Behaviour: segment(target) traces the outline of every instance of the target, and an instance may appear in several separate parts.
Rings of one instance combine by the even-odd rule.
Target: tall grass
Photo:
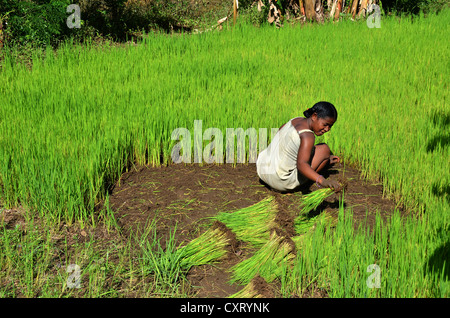
[[[431,153],[426,151],[428,136],[439,133],[439,128],[429,122],[434,113],[445,114],[446,106],[448,68],[445,62],[449,44],[442,40],[448,32],[447,11],[436,17],[411,21],[383,20],[382,29],[370,29],[363,23],[355,24],[350,21],[321,27],[286,27],[282,32],[269,28],[255,29],[244,25],[228,32],[174,37],[150,35],[142,46],[121,48],[63,47],[55,55],[48,51],[45,59],[34,58],[32,71],[16,66],[7,58],[1,73],[1,166],[2,200],[8,205],[27,203],[53,215],[71,219],[87,217],[96,201],[129,162],[160,164],[170,160],[171,134],[175,128],[185,127],[193,131],[193,120],[202,119],[204,128],[217,127],[225,133],[226,128],[275,128],[322,98],[331,101],[338,107],[339,119],[332,132],[322,138],[347,160],[359,163],[367,176],[377,175],[385,179],[386,192],[399,194],[410,205],[417,205],[433,195],[427,189],[430,179],[441,190],[448,182],[446,164],[435,165],[435,158],[448,154],[448,148],[439,147]],[[385,157],[374,154],[388,154],[395,165],[384,165]],[[424,173],[414,173],[420,168]]]
[[[339,117],[331,132],[316,140],[325,142],[347,162],[359,164],[364,176],[382,179],[386,195],[394,198],[418,216],[400,220],[397,216],[374,232],[374,239],[388,235],[406,239],[389,243],[388,260],[399,260],[389,266],[379,296],[448,296],[448,265],[434,255],[448,247],[449,209],[449,172],[448,121],[439,119],[449,117],[448,96],[448,40],[450,10],[413,20],[383,19],[380,29],[369,29],[364,22],[345,21],[321,26],[285,27],[281,30],[265,27],[256,29],[243,24],[225,32],[175,36],[149,35],[142,45],[125,47],[63,46],[55,54],[48,49],[44,58],[35,55],[32,71],[16,64],[12,56],[6,56],[0,75],[0,201],[7,207],[23,204],[56,221],[92,220],[95,205],[105,197],[110,186],[131,163],[159,165],[170,162],[170,153],[175,141],[170,139],[174,128],[187,127],[194,141],[193,120],[202,119],[203,129],[216,126],[225,134],[226,128],[276,128],[320,100],[328,100],[337,106]],[[354,264],[345,263],[358,253],[350,248],[355,241],[370,252],[380,245],[368,245],[360,237],[343,235],[343,245],[329,246],[325,240],[317,256],[303,265],[318,280],[322,274],[317,268],[326,267],[326,276],[334,282],[345,285],[343,295],[353,295],[355,288],[348,280],[356,281]],[[341,268],[330,262],[330,250],[343,254],[335,257]]]
[[[376,220],[376,225],[373,231],[366,231],[363,227],[357,230],[354,229],[351,210],[340,208],[339,220],[333,231],[327,230],[326,222],[317,222],[314,230],[304,235],[301,241],[297,239],[299,251],[292,267],[281,276],[282,290],[285,296],[302,295],[305,291],[320,290],[326,291],[328,297],[448,297],[450,291],[442,257],[440,269],[432,269],[426,260],[434,249],[427,244],[436,244],[427,231],[428,226],[424,223],[417,224],[415,221],[402,219],[399,212],[395,211],[389,224],[384,223],[378,213]]]

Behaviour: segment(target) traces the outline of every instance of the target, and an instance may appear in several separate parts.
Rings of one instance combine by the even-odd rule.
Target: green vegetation
[[[181,283],[185,280],[185,276],[191,267],[209,264],[219,260],[225,256],[227,252],[226,247],[229,243],[229,240],[224,232],[219,228],[211,228],[207,230],[198,237],[181,247],[177,247],[174,235],[177,229],[174,228],[164,249],[163,249],[155,232],[152,240],[145,240],[145,248],[143,248],[144,260],[143,271],[153,275],[155,288],[161,296],[172,296],[178,293],[184,287]]]
[[[231,1],[211,0],[201,0],[195,1],[183,0],[38,0],[0,0],[0,24],[4,23],[3,38],[0,34],[0,41],[11,47],[44,47],[49,45],[56,47],[67,39],[74,38],[79,41],[89,40],[95,38],[106,38],[121,42],[134,39],[140,39],[144,32],[158,31],[167,32],[189,32],[195,30],[205,30],[216,24],[218,20],[230,14],[232,7]],[[381,5],[383,13],[393,12],[399,15],[416,15],[422,12],[439,12],[448,6],[448,0],[384,0]],[[269,9],[268,0],[261,0],[265,5],[262,11],[258,12],[253,0],[240,0],[239,5],[239,15],[241,20],[248,21],[258,26],[267,23],[267,16]],[[78,5],[80,9],[81,28],[67,28],[66,21],[73,11],[67,12],[67,7],[72,4]],[[283,11],[289,6],[290,0],[278,0],[278,4]],[[348,8],[351,4],[349,0],[343,0],[344,7]],[[331,8],[327,8],[327,1],[321,1],[328,12]]]
[[[339,118],[331,132],[316,141],[326,143],[347,162],[358,164],[366,177],[381,179],[387,196],[395,197],[412,215],[402,217],[397,210],[386,223],[379,218],[374,229],[354,229],[351,212],[342,207],[337,224],[317,221],[315,229],[294,240],[299,251],[291,260],[294,265],[277,274],[285,296],[300,295],[313,287],[325,290],[331,297],[448,297],[450,289],[448,278],[448,252],[450,221],[449,171],[448,122],[448,40],[450,11],[444,10],[438,15],[419,16],[413,21],[384,18],[380,29],[369,29],[364,22],[345,21],[321,26],[296,26],[279,29],[238,25],[233,30],[176,36],[149,34],[141,45],[123,47],[63,45],[55,52],[49,49],[43,54],[35,53],[31,70],[17,63],[13,55],[6,55],[0,73],[0,198],[4,209],[20,205],[30,210],[29,230],[2,228],[0,234],[0,296],[74,296],[77,291],[66,287],[66,276],[49,272],[50,256],[62,257],[68,254],[54,254],[55,242],[51,229],[62,223],[96,223],[95,209],[106,198],[113,182],[133,163],[156,165],[169,163],[172,146],[171,132],[183,126],[193,131],[194,120],[202,119],[204,128],[216,127],[224,132],[230,127],[276,128],[319,100],[328,100],[338,108]],[[131,285],[146,291],[139,294],[168,296],[184,292],[177,284],[179,256],[175,248],[143,253],[146,257],[132,255],[130,245],[110,246],[110,253],[119,259],[114,265],[108,259],[95,263],[94,247],[80,243],[77,261],[61,258],[63,268],[73,263],[82,264],[83,277],[89,277],[89,290],[83,296],[117,296]],[[367,266],[377,264],[381,274],[381,288],[367,288]],[[49,230],[47,236],[33,231],[31,214],[45,219]],[[145,273],[150,270],[160,275],[155,285],[145,286]],[[110,210],[103,215],[114,231]],[[115,278],[102,282],[106,272]]]
[[[65,12],[67,7],[72,2],[68,0],[55,0],[27,1],[5,0],[0,0],[0,24],[3,24],[4,30],[4,35],[0,30],[0,43],[4,42],[8,45],[13,46],[31,46],[38,47],[48,45],[55,45],[66,37],[73,35],[72,30],[66,27],[65,21],[69,15]]]
[[[174,0],[172,1],[162,0],[21,0],[0,0],[0,22],[4,28],[4,35],[0,34],[0,41],[11,47],[44,47],[49,45],[55,47],[71,37],[81,42],[95,38],[106,38],[122,42],[133,39],[140,38],[143,32],[156,31],[169,32],[190,31],[194,28],[204,28],[209,27],[226,14],[230,5],[224,2],[211,5],[209,1]],[[78,5],[80,9],[80,28],[76,27],[70,28],[66,25],[68,18],[75,12],[71,10],[67,11],[70,4]]]
[[[319,189],[312,192],[308,194],[303,196],[301,204],[302,206],[301,214],[307,214],[311,211],[315,210],[327,197],[331,196],[334,192],[332,189],[328,188],[322,188],[324,189]]]
[[[268,282],[272,282],[275,278],[279,276],[281,271],[285,268],[284,264],[285,264],[294,257],[293,250],[293,246],[286,242],[285,238],[273,232],[270,237],[263,246],[254,253],[254,255],[249,258],[242,261],[230,269],[233,273],[231,282],[238,282],[242,284],[248,284],[258,274]]]
[[[312,287],[317,290],[324,290],[329,297],[448,297],[449,293],[448,274],[442,266],[445,255],[441,254],[439,263],[441,267],[437,270],[432,268],[427,260],[442,242],[443,237],[441,232],[438,237],[426,220],[422,220],[402,219],[398,212],[393,215],[389,223],[383,223],[378,216],[376,226],[370,233],[362,228],[354,230],[351,210],[340,209],[339,220],[331,232],[325,222],[317,222],[314,230],[304,235],[297,246],[301,252],[297,254],[292,270],[286,271],[282,280],[284,295],[301,294]],[[379,281],[376,281],[378,273]]]
[[[225,132],[228,127],[275,128],[319,99],[332,100],[339,110],[339,121],[332,133],[320,138],[350,162],[358,162],[366,176],[377,176],[384,180],[386,194],[399,196],[408,207],[422,209],[425,203],[446,201],[445,196],[438,197],[432,192],[441,193],[449,181],[445,164],[436,164],[438,158],[445,158],[449,149],[438,144],[429,146],[428,136],[441,135],[441,127],[431,121],[447,114],[445,99],[447,92],[445,58],[448,46],[443,39],[448,28],[444,22],[448,11],[413,23],[406,21],[399,24],[394,18],[385,20],[382,29],[370,30],[364,23],[356,24],[346,20],[338,25],[286,28],[281,32],[268,28],[257,29],[241,26],[231,32],[209,33],[194,36],[170,37],[149,35],[145,43],[136,47],[86,47],[65,45],[54,54],[48,49],[44,58],[35,55],[32,72],[15,63],[14,57],[6,57],[2,71],[0,141],[1,198],[7,208],[21,203],[38,209],[40,213],[69,221],[89,218],[97,199],[103,199],[110,185],[131,162],[156,165],[169,162],[171,148],[176,141],[171,140],[171,132],[180,126],[192,130],[194,119],[202,119],[204,127],[216,127]],[[343,46],[348,54],[331,59],[317,53],[314,38],[318,38],[330,52],[339,52]],[[265,36],[281,45],[264,46]],[[386,157],[373,154],[389,154],[391,165],[384,165]],[[263,106],[271,116],[263,116],[258,110]],[[421,116],[412,116],[411,106],[420,111]],[[279,64],[275,73],[271,67],[273,60]],[[428,45],[432,38],[439,45]],[[333,41],[328,34],[335,34]]]
[[[213,228],[206,231],[198,237],[179,249],[182,259],[180,266],[188,269],[193,266],[198,266],[212,263],[224,257],[227,253],[226,246],[229,245],[229,239],[223,231],[219,228]]]
[[[383,9],[390,12],[394,12],[400,15],[402,14],[406,14],[410,15],[415,14],[419,14],[419,12],[438,12],[443,9],[448,7],[449,3],[445,0],[386,0],[382,1],[382,5]]]
[[[277,205],[273,197],[269,197],[251,206],[232,212],[221,212],[217,215],[216,219],[226,225],[236,236],[238,240],[247,242],[256,247],[260,247],[268,241],[270,237],[270,232],[275,226],[275,221],[277,209]]]

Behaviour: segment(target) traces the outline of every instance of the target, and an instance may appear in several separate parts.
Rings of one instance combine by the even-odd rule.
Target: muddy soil
[[[110,206],[125,237],[143,230],[151,221],[155,222],[157,234],[163,244],[168,235],[176,229],[175,236],[178,243],[186,242],[194,238],[211,225],[211,217],[222,211],[233,211],[256,203],[269,195],[274,196],[279,206],[277,222],[281,231],[288,237],[294,235],[293,219],[299,211],[299,200],[301,195],[317,189],[315,184],[311,183],[292,193],[282,193],[274,191],[262,183],[256,173],[256,164],[220,165],[174,164],[169,166],[155,167],[140,166],[124,173],[113,189],[110,198]],[[381,183],[360,179],[360,172],[355,168],[340,163],[327,171],[324,176],[346,183],[343,205],[347,209],[352,209],[356,227],[362,224],[369,226],[374,223],[377,210],[383,218],[388,218],[395,207],[395,202],[383,197],[383,189]],[[188,277],[196,297],[226,297],[240,290],[242,286],[228,284],[230,277],[227,269],[249,256],[250,250],[236,245],[225,260],[217,264],[198,267],[191,270]],[[337,217],[340,195],[336,194],[326,200],[314,213],[319,213],[325,210]],[[276,296],[276,287],[271,286],[265,288]],[[309,291],[307,297],[314,296],[314,291]]]

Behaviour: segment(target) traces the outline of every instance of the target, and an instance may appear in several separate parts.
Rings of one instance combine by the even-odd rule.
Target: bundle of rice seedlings
[[[291,239],[294,243],[296,247],[297,251],[301,250],[302,248],[305,236],[303,235],[296,235],[298,236],[291,237]]]
[[[186,245],[178,249],[178,253],[180,253],[180,264],[182,268],[188,269],[192,267],[211,263],[224,257],[228,252],[226,248],[230,241],[228,235],[222,229],[215,227],[217,228],[210,228],[198,237],[190,242]]]
[[[262,298],[262,297],[255,288],[253,282],[248,283],[243,289],[239,291],[234,294],[230,295],[229,298]]]
[[[243,284],[247,284],[258,274],[269,283],[279,276],[286,265],[292,261],[295,253],[292,253],[295,247],[284,237],[279,235],[274,231],[271,235],[269,240],[257,251],[249,258],[237,264],[231,268],[232,274],[231,283],[237,282]]]
[[[304,215],[316,209],[323,201],[334,193],[334,190],[330,188],[322,188],[303,196],[301,206],[302,204],[302,209],[300,213],[302,215]]]
[[[273,293],[270,288],[266,281],[260,276],[257,276],[251,280],[249,284],[248,284],[243,288],[239,291],[234,294],[230,295],[229,298],[273,298]]]
[[[216,217],[217,220],[225,224],[235,234],[237,239],[243,241],[247,242],[256,247],[260,247],[268,241],[270,237],[270,230],[275,227],[275,219],[277,211],[277,205],[274,197],[270,196],[257,203],[245,208],[243,208],[233,212],[220,212]]]

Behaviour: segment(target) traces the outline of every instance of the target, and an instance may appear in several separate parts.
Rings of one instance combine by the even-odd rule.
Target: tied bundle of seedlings
[[[216,219],[226,225],[235,234],[237,239],[249,243],[255,247],[260,247],[268,241],[270,237],[270,230],[275,227],[275,221],[277,210],[277,206],[274,197],[270,196],[257,203],[248,207],[232,212],[222,212],[217,215]]]
[[[231,268],[232,274],[231,284],[237,282],[241,284],[247,284],[258,274],[269,283],[277,277],[281,275],[282,271],[289,265],[295,256],[293,252],[295,248],[294,244],[290,242],[284,237],[279,235],[274,231],[267,242],[249,258],[240,262]]]
[[[309,213],[311,211],[315,210],[323,201],[334,193],[334,190],[330,188],[322,188],[303,196],[301,206],[302,204],[302,209],[300,213],[301,215],[305,215]]]
[[[239,291],[234,294],[230,295],[229,298],[273,298],[274,295],[266,281],[260,276],[257,276],[251,280],[252,281]]]
[[[236,293],[228,297],[230,298],[263,298],[263,296],[258,293],[254,286],[253,281],[248,284],[241,290]]]
[[[229,245],[230,241],[228,234],[223,231],[223,229],[216,227],[212,227],[195,239],[191,241],[186,245],[178,249],[181,261],[180,262],[181,267],[188,269],[194,266],[198,266],[211,263],[224,257],[227,253],[227,246]]]

